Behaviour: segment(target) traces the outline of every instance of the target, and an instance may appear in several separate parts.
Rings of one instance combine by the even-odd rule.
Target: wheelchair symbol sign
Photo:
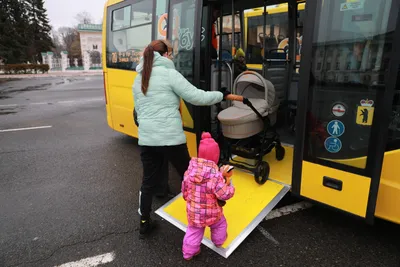
[[[328,137],[325,141],[325,148],[328,152],[332,153],[336,153],[340,151],[342,147],[342,143],[339,138],[333,137]]]
[[[333,120],[329,122],[327,126],[327,131],[331,136],[338,137],[342,135],[345,131],[345,127],[343,123],[341,121],[337,120]]]

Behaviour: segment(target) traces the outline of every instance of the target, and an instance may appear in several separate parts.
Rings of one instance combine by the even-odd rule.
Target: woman
[[[160,40],[155,40],[145,49],[140,63],[136,69],[138,74],[135,79],[133,89],[134,101],[139,127],[139,145],[141,149],[141,158],[143,166],[143,179],[140,194],[139,212],[141,216],[140,229],[140,238],[144,238],[153,229],[154,225],[150,218],[153,194],[163,177],[162,168],[165,157],[169,160],[176,169],[182,179],[185,172],[188,167],[190,159],[186,143],[186,137],[184,133],[179,108],[181,98],[194,105],[212,105],[221,102],[225,95],[218,91],[208,92],[198,89],[189,82],[177,71],[171,58],[172,48],[167,42]]]

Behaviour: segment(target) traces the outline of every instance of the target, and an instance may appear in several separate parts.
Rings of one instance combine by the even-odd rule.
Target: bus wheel
[[[283,159],[285,155],[285,150],[283,146],[282,145],[278,145],[275,147],[276,153],[276,159],[279,161],[283,160]]]
[[[257,165],[254,176],[255,180],[258,184],[263,185],[268,179],[268,178],[270,171],[270,167],[268,163],[263,161],[262,161]]]

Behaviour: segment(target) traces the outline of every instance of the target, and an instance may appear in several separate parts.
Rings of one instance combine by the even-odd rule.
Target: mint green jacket
[[[152,71],[149,83],[149,87],[146,96],[141,92],[141,82],[143,66],[143,57],[136,69],[138,73],[135,79],[133,87],[133,92],[135,109],[137,113],[137,118],[139,125],[139,145],[144,146],[172,146],[186,143],[186,138],[183,129],[181,116],[179,110],[181,98],[187,102],[194,105],[201,106],[213,105],[223,100],[223,94],[217,91],[209,92],[199,89],[194,86],[181,75],[175,68],[173,61],[155,52],[155,54]]]

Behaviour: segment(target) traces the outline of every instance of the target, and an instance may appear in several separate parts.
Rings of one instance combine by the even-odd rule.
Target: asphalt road
[[[227,260],[203,246],[201,255],[188,263],[182,259],[181,246],[184,233],[165,221],[161,221],[161,227],[150,239],[142,241],[138,239],[138,193],[141,177],[141,167],[137,142],[133,139],[111,130],[106,123],[105,114],[102,77],[36,79],[0,82],[0,266],[54,266],[112,252],[116,258],[104,266],[289,266],[400,266],[400,226],[378,220],[375,226],[367,226],[364,222],[321,207],[315,207],[263,222],[261,226],[265,231],[255,230]],[[48,128],[20,131],[1,132],[1,130],[47,126]],[[171,169],[172,188],[179,191],[176,173]],[[275,243],[264,236],[266,230],[275,238]],[[163,204],[167,200],[155,200],[155,208]]]

